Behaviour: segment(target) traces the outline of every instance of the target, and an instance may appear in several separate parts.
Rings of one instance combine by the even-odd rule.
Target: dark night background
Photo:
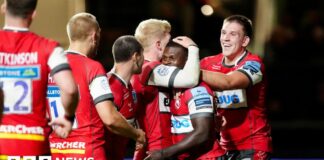
[[[267,100],[266,107],[268,108],[269,118],[272,126],[273,148],[274,146],[273,158],[324,158],[324,84],[324,56],[323,52],[324,46],[324,0],[274,0],[276,3],[276,23],[272,30],[271,35],[264,45],[265,49],[263,57],[267,68],[268,83]],[[201,54],[201,58],[221,52],[219,41],[220,30],[224,17],[231,14],[242,14],[250,18],[254,21],[255,15],[256,0],[159,0],[87,0],[86,5],[87,11],[93,14],[97,17],[102,29],[102,39],[100,47],[100,54],[96,57],[109,71],[113,64],[111,53],[111,47],[114,40],[121,35],[129,34],[133,35],[136,27],[140,21],[150,18],[158,18],[168,20],[172,26],[172,36],[185,35],[189,36],[200,46]],[[211,1],[221,3],[220,12],[216,12],[211,16],[207,17],[201,14],[200,9],[201,6]]]

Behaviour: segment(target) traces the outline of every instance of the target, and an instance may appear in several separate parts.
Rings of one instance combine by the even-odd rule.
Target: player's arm
[[[116,134],[131,138],[142,144],[144,144],[145,140],[145,133],[140,129],[136,129],[128,123],[124,117],[117,111],[112,101],[113,97],[109,84],[107,77],[104,75],[101,76],[97,75],[92,81],[90,85],[89,86],[90,93],[92,97],[97,111],[101,119],[106,127],[112,132]]]
[[[49,59],[49,65],[51,68],[51,74],[55,82],[60,89],[61,100],[64,108],[66,116],[72,119],[74,119],[75,110],[76,110],[79,98],[78,90],[76,85],[66,57],[62,47],[56,47],[51,55]]]
[[[145,134],[141,129],[137,129],[130,125],[122,115],[116,110],[114,105],[112,101],[108,100],[97,103],[96,105],[97,113],[98,111],[100,117],[107,128],[112,132],[116,134],[130,138],[131,138],[136,141],[143,144],[145,143]]]
[[[233,89],[246,88],[249,86],[250,82],[249,78],[244,74],[242,72],[236,71],[231,72],[228,74],[221,73],[219,72],[215,72],[204,70],[202,70],[202,80],[208,84],[213,90],[220,91]]]
[[[60,117],[51,121],[48,125],[52,125],[56,126],[54,130],[54,131],[58,136],[62,138],[66,138],[71,131],[72,129],[72,125],[75,117],[75,113],[77,106],[79,98],[79,95],[78,90],[76,85],[71,71],[65,54],[62,47],[56,47],[53,51],[49,58],[48,64],[51,70],[51,75],[53,78],[56,84],[59,88],[60,89],[60,93],[61,101],[65,111],[65,113],[64,117]]]
[[[171,146],[161,151],[163,155],[164,158],[167,158],[174,157],[181,154],[185,152],[187,152],[207,142],[210,135],[211,126],[213,126],[213,114],[209,114],[205,115],[201,115],[197,114],[195,118],[191,118],[192,126],[193,124],[194,131],[188,134],[182,141]]]
[[[220,91],[234,89],[239,89],[246,88],[250,85],[253,85],[258,83],[262,80],[263,76],[261,68],[261,63],[257,61],[246,61],[239,69],[231,72],[227,74],[220,73],[218,72],[214,72],[203,70],[202,73],[202,80],[206,82],[213,90],[218,90]]]
[[[148,157],[153,160],[163,159],[167,158],[171,158],[194,149],[207,142],[211,136],[213,128],[214,118],[213,119],[214,114],[213,103],[213,97],[207,92],[205,87],[198,87],[191,90],[191,93],[193,93],[193,96],[188,103],[188,107],[190,114],[190,119],[193,127],[193,131],[187,134],[185,138],[181,141],[171,146],[159,151],[154,151],[150,153]]]
[[[178,43],[186,48],[188,48],[188,58],[185,65],[183,69],[173,69],[176,67],[162,65],[159,67],[154,68],[153,73],[149,79],[149,85],[161,86],[165,87],[184,88],[190,88],[195,86],[198,84],[200,72],[199,55],[199,49],[195,43],[189,38],[184,36],[180,36],[173,39],[174,42]],[[163,69],[172,71],[173,72],[168,75],[161,75],[159,71],[160,67],[163,67]]]

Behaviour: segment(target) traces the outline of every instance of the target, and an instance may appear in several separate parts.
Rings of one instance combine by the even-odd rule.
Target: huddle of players
[[[73,16],[68,22],[67,31],[70,43],[68,50],[63,52],[56,42],[47,40],[27,30],[35,14],[36,0],[5,0],[2,8],[5,15],[5,27],[0,33],[0,51],[3,57],[0,64],[2,87],[4,91],[4,115],[0,130],[0,156],[17,155],[42,155],[51,154],[53,158],[74,157],[90,157],[96,159],[109,159],[116,160],[124,158],[129,137],[137,141],[134,159],[241,159],[245,158],[262,159],[269,159],[271,150],[270,128],[266,119],[264,104],[264,67],[260,58],[245,50],[252,35],[252,24],[246,17],[238,15],[231,16],[224,20],[220,38],[223,53],[199,60],[199,48],[189,37],[180,36],[170,40],[171,25],[166,20],[149,19],[141,22],[136,29],[135,36],[123,36],[118,38],[113,45],[112,51],[115,63],[113,69],[107,74],[99,63],[91,59],[96,53],[100,38],[100,27],[94,16],[88,13],[80,13]],[[45,109],[52,120],[51,124],[54,132],[50,132],[45,114]],[[216,128],[221,134],[220,144],[217,138]],[[14,99],[17,90],[22,96]],[[12,71],[18,71],[20,75],[15,75]],[[24,74],[31,71],[35,74]],[[47,91],[47,100],[44,96]]]

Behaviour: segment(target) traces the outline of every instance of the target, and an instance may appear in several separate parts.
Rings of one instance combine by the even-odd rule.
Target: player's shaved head
[[[95,16],[91,15],[93,14],[85,13],[79,13],[75,15],[69,20],[69,21],[67,25],[67,32],[70,42],[73,41],[83,41],[88,37],[91,32],[95,31],[100,30],[100,28]]]

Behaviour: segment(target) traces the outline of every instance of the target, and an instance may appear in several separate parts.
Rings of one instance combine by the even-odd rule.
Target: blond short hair
[[[97,30],[100,29],[100,28],[95,16],[89,13],[84,13],[84,12],[82,13],[78,13],[71,17],[66,27],[68,36],[70,41],[82,41],[86,39],[93,30]]]
[[[144,48],[145,48],[151,45],[152,41],[157,38],[162,38],[166,35],[165,34],[170,32],[171,30],[171,26],[169,22],[165,20],[152,19],[148,19],[141,22],[138,26],[135,31],[135,38],[140,42],[143,47]]]

